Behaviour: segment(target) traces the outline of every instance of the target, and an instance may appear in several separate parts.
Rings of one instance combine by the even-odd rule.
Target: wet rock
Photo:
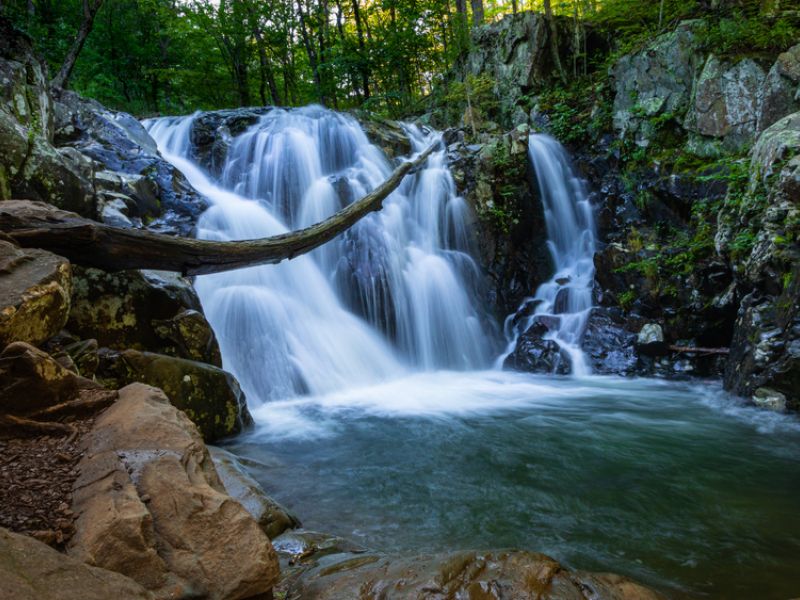
[[[209,364],[131,349],[120,352],[108,351],[101,352],[101,362],[96,376],[110,387],[120,387],[135,382],[141,382],[162,389],[174,406],[186,413],[199,429],[205,440],[209,442],[241,432],[244,427],[252,423],[244,395],[234,377],[225,371]]]
[[[505,598],[551,598],[584,600],[587,596],[599,600],[655,600],[663,597],[626,578],[616,575],[569,571],[548,556],[534,552],[516,551],[462,552],[405,559],[398,559],[376,555],[343,557],[337,562],[322,562],[309,569],[289,585],[287,596],[299,600],[320,600],[349,597],[353,590],[358,590],[358,597],[363,600],[420,598],[429,600],[465,598],[498,599]]]
[[[54,104],[55,122],[54,143],[60,147],[73,149],[92,160],[96,165],[96,173],[91,177],[98,195],[113,194],[119,199],[123,199],[128,211],[123,214],[137,226],[146,225],[161,232],[188,235],[192,230],[198,217],[207,206],[207,201],[194,190],[182,174],[159,154],[155,143],[138,120],[128,114],[109,110],[94,100],[87,99],[69,91],[59,91]]]
[[[547,325],[536,317],[526,332],[519,336],[514,350],[504,361],[503,368],[526,372],[541,373],[569,374],[571,370],[571,363],[569,358],[561,349],[557,342],[544,338],[550,331]]]
[[[98,418],[86,441],[86,455],[79,465],[80,475],[74,490],[74,509],[77,515],[76,532],[68,549],[70,555],[87,563],[124,574],[153,592],[156,598],[210,598],[236,600],[267,593],[279,577],[277,558],[268,539],[250,514],[226,493],[197,429],[184,414],[174,408],[160,390],[141,384],[134,384],[120,390],[120,400]]]
[[[777,412],[783,412],[786,410],[787,400],[785,395],[772,389],[761,387],[756,390],[752,397],[753,403],[758,407]]]
[[[642,328],[637,335],[636,346],[639,353],[650,356],[661,356],[669,353],[668,345],[665,340],[662,328],[659,324],[647,323]]]
[[[360,115],[356,110],[355,115],[370,142],[378,147],[390,158],[395,158],[409,155],[412,151],[410,140],[398,122],[386,119],[378,119],[371,115]]]
[[[637,374],[637,354],[635,346],[636,335],[622,327],[617,321],[624,321],[622,315],[617,314],[615,319],[611,316],[611,312],[622,312],[617,309],[594,308],[589,316],[581,345],[587,361],[593,373],[625,376]]]
[[[96,339],[100,346],[118,350],[129,349],[145,350],[208,363],[215,366],[221,366],[220,351],[213,331],[202,313],[199,300],[190,283],[178,275],[153,271],[128,271],[111,273],[97,269],[76,267],[75,271],[70,313],[67,329],[81,339]]]
[[[220,176],[225,163],[229,147],[234,137],[242,133],[257,122],[260,116],[270,111],[271,107],[252,107],[235,109],[205,112],[196,116],[191,124],[190,137],[193,158],[214,177]]]
[[[256,480],[252,478],[236,456],[221,448],[209,447],[210,454],[220,478],[227,492],[242,505],[257,521],[264,532],[272,541],[287,530],[300,527],[300,521],[276,501],[270,498]]]
[[[63,554],[28,536],[13,533],[0,527],[0,579],[3,583],[2,592],[5,598],[17,600],[106,600],[113,598],[136,600],[153,600],[153,595],[132,579],[115,572],[87,565],[81,561]]]
[[[0,240],[0,348],[14,341],[22,341],[34,344],[39,344],[57,333],[65,324],[70,308],[70,295],[72,287],[72,274],[70,265],[66,259],[39,249],[21,249],[8,242]]]

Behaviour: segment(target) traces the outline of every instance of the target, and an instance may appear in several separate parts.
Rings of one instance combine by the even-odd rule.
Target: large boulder
[[[87,565],[73,557],[67,556],[28,536],[13,533],[0,527],[0,576],[2,597],[15,600],[107,600],[111,598],[130,600],[153,600],[153,595],[134,580],[115,572]]]
[[[0,348],[14,341],[22,341],[34,344],[39,344],[57,333],[66,323],[70,308],[70,297],[72,286],[72,278],[70,264],[66,259],[39,249],[21,249],[8,242],[0,240]]]
[[[96,375],[110,387],[119,387],[135,382],[143,382],[163,390],[174,406],[185,412],[198,428],[206,441],[212,441],[241,432],[244,426],[251,424],[251,418],[247,409],[245,397],[236,379],[230,374],[217,367],[204,363],[163,355],[129,349],[121,352],[106,351],[101,353],[101,362]]]
[[[116,226],[146,226],[163,232],[186,235],[191,232],[200,214],[207,206],[207,201],[194,190],[182,174],[159,154],[156,144],[139,121],[129,114],[109,110],[94,100],[83,98],[71,91],[58,91],[54,104],[54,143],[63,151],[67,149],[75,150],[93,161],[97,167],[92,179],[97,198],[97,214],[103,221]]]
[[[73,508],[77,516],[76,531],[68,549],[68,554],[87,563],[124,574],[154,593],[158,599],[208,598],[218,600],[237,600],[267,593],[279,578],[277,558],[269,540],[249,513],[226,493],[197,429],[185,415],[172,406],[160,390],[141,384],[134,384],[120,390],[119,400],[99,417],[86,439],[86,454],[78,466],[80,473],[74,489]]]
[[[257,520],[262,529],[271,540],[288,530],[301,526],[298,519],[277,502],[268,496],[260,485],[248,472],[246,468],[236,456],[221,448],[209,446],[209,450],[218,474],[228,493],[243,505],[248,512]]]
[[[199,300],[190,283],[176,274],[152,271],[128,271],[109,273],[98,269],[75,267],[72,303],[67,329],[82,339],[96,339],[100,346],[118,350],[130,349],[145,350],[208,363],[215,366],[221,366],[220,351],[213,331],[203,315]]]

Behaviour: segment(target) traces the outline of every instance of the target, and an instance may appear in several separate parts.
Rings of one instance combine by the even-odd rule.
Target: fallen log
[[[688,353],[711,354],[726,355],[730,353],[730,348],[716,348],[698,347],[684,346],[670,345],[669,349],[674,352],[679,353]]]
[[[396,189],[407,174],[425,161],[435,148],[435,143],[414,159],[398,166],[383,183],[358,201],[354,202],[325,220],[303,229],[262,239],[226,242],[174,237],[145,230],[115,228],[41,202],[13,200],[0,202],[0,230],[21,246],[41,248],[56,253],[78,264],[112,271],[130,269],[153,269],[179,272],[185,275],[209,274],[251,266],[277,263],[308,252],[329,241],[352,226],[368,213],[381,209],[383,200]]]

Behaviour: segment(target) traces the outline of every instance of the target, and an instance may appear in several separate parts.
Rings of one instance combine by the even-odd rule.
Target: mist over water
[[[562,147],[552,138],[534,135],[529,146],[546,214],[555,275],[535,292],[535,314],[553,319],[552,337],[570,357],[574,376],[533,375],[488,369],[499,352],[478,298],[480,274],[470,254],[467,207],[457,194],[441,148],[385,202],[384,208],[329,244],[289,262],[197,278],[195,285],[221,345],[224,363],[242,383],[257,427],[230,444],[269,492],[300,516],[306,527],[336,533],[378,549],[405,554],[457,549],[515,547],[546,552],[571,567],[627,574],[666,591],[670,597],[783,599],[800,595],[800,521],[795,517],[800,481],[800,424],[795,418],[756,410],[726,395],[717,383],[589,377],[579,345],[590,307],[595,236],[592,209]],[[145,123],[162,151],[212,203],[197,225],[200,238],[225,240],[256,238],[280,233],[321,220],[381,183],[393,168],[352,118],[315,107],[271,111],[233,141],[220,177],[215,181],[193,161],[188,137],[193,117],[156,119]],[[438,139],[438,134],[406,126],[415,153]]]

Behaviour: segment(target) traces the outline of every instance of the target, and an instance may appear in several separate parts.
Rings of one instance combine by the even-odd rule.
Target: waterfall
[[[585,360],[580,344],[592,306],[592,289],[594,276],[595,230],[594,215],[583,180],[573,171],[567,152],[557,140],[544,134],[532,134],[529,138],[528,154],[535,171],[544,212],[548,236],[548,247],[556,271],[550,280],[540,285],[534,296],[524,300],[519,310],[526,310],[531,306],[535,307],[531,314],[517,321],[512,314],[506,321],[506,329],[510,342],[507,352],[500,358],[500,364],[515,347],[518,337],[526,332],[537,321],[546,325],[548,329],[545,339],[554,340],[570,359],[573,375],[588,375],[591,371]]]
[[[455,189],[443,147],[432,154],[420,172],[408,177],[385,202],[382,211],[369,215],[340,237],[308,254],[282,263],[199,277],[194,283],[208,318],[218,336],[226,368],[236,374],[252,405],[306,393],[319,394],[349,387],[372,384],[417,370],[477,368],[488,365],[491,349],[476,299],[479,271],[469,252],[468,208]],[[199,238],[233,240],[259,238],[300,228],[321,220],[373,189],[389,175],[393,167],[379,149],[370,143],[355,118],[314,106],[300,109],[273,109],[260,117],[257,123],[231,141],[220,177],[215,180],[191,159],[190,133],[194,116],[151,120],[144,123],[163,153],[212,204],[197,223]],[[405,129],[415,153],[440,140],[440,134],[406,124]]]

